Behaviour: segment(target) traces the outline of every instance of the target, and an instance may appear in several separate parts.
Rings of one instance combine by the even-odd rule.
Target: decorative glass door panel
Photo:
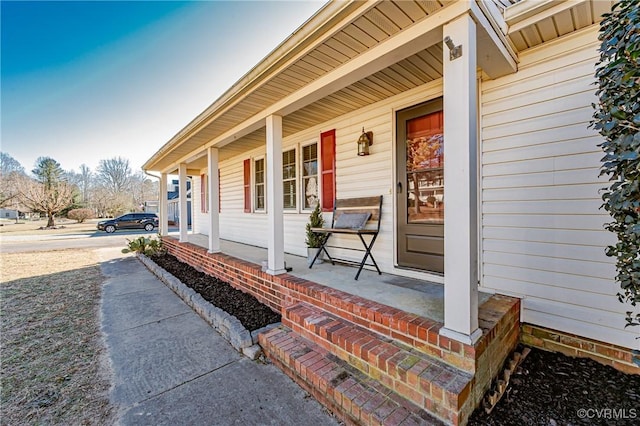
[[[406,131],[407,135],[406,144],[407,155],[406,166],[406,189],[408,223],[444,223],[444,162],[443,113],[440,111],[406,121]]]

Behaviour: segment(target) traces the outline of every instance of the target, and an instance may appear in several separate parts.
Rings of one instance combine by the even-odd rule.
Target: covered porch
[[[364,269],[358,282],[354,278],[357,269],[337,262],[333,265],[327,261],[320,264],[316,264],[310,269],[307,264],[307,259],[301,256],[285,253],[284,260],[287,267],[292,269],[288,274],[376,302],[441,323],[444,323],[444,286],[439,283],[386,273],[379,275],[373,270]],[[221,239],[220,244],[221,252],[235,258],[250,262],[258,267],[267,261],[268,249]],[[188,242],[203,248],[208,249],[208,236],[201,234],[189,234],[187,238]],[[481,307],[490,298],[492,294],[479,292],[479,303]],[[177,237],[177,233],[172,233]]]
[[[412,7],[406,2],[386,2],[366,4],[334,2],[324,8],[305,25],[312,33],[297,33],[274,51],[266,69],[259,65],[180,132],[145,164],[145,168],[161,172],[161,193],[165,190],[167,175],[179,174],[180,194],[186,194],[186,182],[192,180],[201,191],[199,222],[193,229],[208,236],[205,246],[210,254],[222,252],[222,238],[266,247],[266,273],[275,276],[285,273],[285,252],[301,254],[304,238],[299,238],[314,198],[328,215],[335,199],[384,195],[382,233],[377,243],[383,271],[440,282],[444,287],[431,287],[440,299],[429,309],[422,309],[416,300],[411,312],[427,311],[445,325],[439,329],[443,336],[472,346],[482,335],[478,322],[478,269],[477,154],[478,72],[493,78],[516,71],[516,63],[503,35],[496,33],[492,20],[502,17],[474,2],[437,2],[427,9]],[[447,181],[447,206],[436,219],[419,217],[414,224],[401,224],[409,215],[403,213],[412,202],[419,214],[420,202],[429,203],[418,182],[407,178],[408,160],[395,164],[392,159],[398,152],[408,156],[404,138],[395,133],[398,112],[432,100],[438,105],[445,120],[438,131],[447,135],[447,142],[437,155],[447,160],[431,183]],[[353,154],[347,145],[366,130],[373,136],[371,152]],[[403,299],[403,286],[386,283],[370,293],[382,299]],[[186,224],[181,224],[179,242],[189,242]],[[358,285],[351,292],[370,298],[364,287]],[[180,211],[187,211],[186,196],[179,197]],[[161,202],[160,217],[166,216],[167,207]],[[434,258],[437,268],[422,262]],[[315,276],[323,273],[318,269],[307,272]],[[368,33],[367,42],[356,41]],[[419,259],[406,260],[417,252]],[[306,268],[295,268],[294,275]],[[167,235],[163,224],[159,232]]]

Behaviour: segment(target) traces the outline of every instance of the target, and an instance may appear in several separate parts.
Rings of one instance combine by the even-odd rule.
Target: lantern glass
[[[358,147],[358,155],[361,156],[369,155],[369,150],[370,140],[368,134],[364,132],[364,128],[363,132],[359,138],[357,143]]]

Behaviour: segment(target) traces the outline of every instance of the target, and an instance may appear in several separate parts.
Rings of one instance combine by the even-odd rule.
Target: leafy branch
[[[602,191],[603,208],[610,214],[612,221],[604,225],[605,229],[616,234],[618,243],[607,247],[605,255],[616,258],[617,281],[621,289],[617,296],[620,302],[629,304],[634,308],[626,313],[626,326],[640,326],[640,313],[633,310],[640,303],[640,95],[640,11],[635,0],[621,0],[613,6],[611,13],[604,15],[600,30],[600,57],[596,71],[598,104],[594,106],[595,110],[591,124],[606,140],[599,145],[604,152],[600,175],[609,176],[609,186]]]

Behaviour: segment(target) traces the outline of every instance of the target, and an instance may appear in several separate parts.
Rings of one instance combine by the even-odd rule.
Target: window
[[[303,208],[306,209],[313,209],[319,201],[318,184],[318,162],[317,143],[316,143],[302,147],[302,178]]]
[[[296,154],[295,149],[287,151],[283,152],[283,185],[284,205],[284,209],[296,209]]]
[[[254,163],[254,210],[265,210],[265,159],[256,159]]]

